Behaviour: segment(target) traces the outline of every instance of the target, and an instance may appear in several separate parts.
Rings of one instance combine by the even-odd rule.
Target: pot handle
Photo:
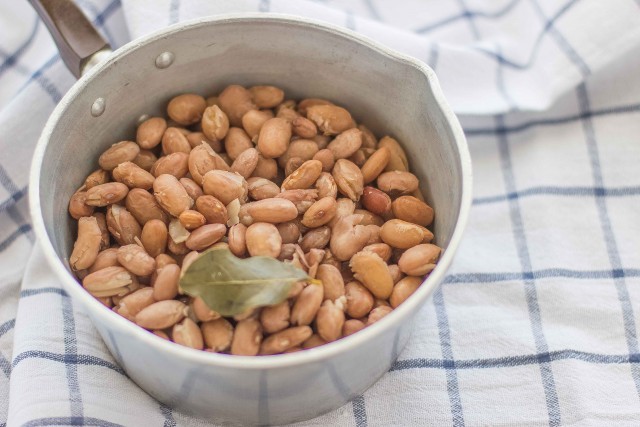
[[[77,78],[111,52],[111,48],[80,9],[70,0],[28,0],[32,5],[47,27],[57,46],[63,61],[72,74]]]

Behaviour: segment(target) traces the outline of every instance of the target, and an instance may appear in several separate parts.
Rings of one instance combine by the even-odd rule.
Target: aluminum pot
[[[441,282],[459,244],[471,204],[471,162],[462,129],[443,97],[434,72],[421,62],[402,55],[350,31],[301,18],[269,14],[231,15],[209,17],[175,25],[131,42],[111,54],[107,46],[85,20],[69,0],[31,0],[44,15],[72,72],[82,76],[63,98],[50,117],[37,144],[30,177],[30,209],[36,235],[48,262],[74,302],[87,313],[116,360],[134,382],[159,401],[185,412],[218,421],[248,425],[280,424],[309,419],[337,408],[362,393],[388,371],[408,341],[416,314]],[[232,356],[198,351],[167,342],[112,312],[86,292],[75,280],[67,261],[74,242],[75,224],[66,211],[69,198],[95,166],[99,154],[113,143],[133,136],[139,116],[161,114],[169,99],[185,91],[213,95],[232,82],[243,85],[272,84],[283,88],[289,97],[324,97],[347,107],[358,121],[364,123],[377,135],[391,134],[404,144],[413,172],[419,177],[425,198],[437,211],[433,228],[437,244],[445,249],[437,268],[408,300],[379,322],[354,335],[314,349],[291,354],[257,357]],[[64,25],[66,17],[73,16],[72,25]]]

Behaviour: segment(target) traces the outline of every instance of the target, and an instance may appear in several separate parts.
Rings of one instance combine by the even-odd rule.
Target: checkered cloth
[[[412,425],[625,426],[640,425],[640,352],[638,340],[640,297],[640,0],[468,0],[448,1],[326,0],[219,1],[191,0],[77,0],[80,5],[115,47],[158,27],[198,16],[235,11],[287,12],[321,19],[356,30],[424,61],[436,70],[448,100],[461,116],[472,154],[475,177],[474,203],[466,236],[446,281],[420,313],[412,340],[390,372],[368,391],[337,411],[299,425],[407,426]],[[49,113],[74,81],[60,60],[45,29],[25,1],[0,2],[0,378],[0,425],[210,425],[157,403],[136,386],[115,363],[86,316],[63,291],[35,247],[26,207],[27,175],[32,149]]]

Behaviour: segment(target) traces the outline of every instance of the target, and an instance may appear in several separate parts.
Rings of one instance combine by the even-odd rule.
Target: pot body
[[[341,406],[368,388],[390,368],[409,338],[414,317],[443,278],[460,239],[471,201],[471,166],[464,137],[457,120],[444,101],[433,72],[424,65],[375,44],[350,32],[298,18],[259,14],[204,19],[178,25],[133,42],[115,52],[113,56],[90,71],[68,93],[52,115],[39,142],[32,167],[30,201],[33,224],[46,257],[69,294],[86,310],[114,357],[132,379],[156,399],[182,410],[214,420],[243,424],[279,424],[308,419]],[[383,320],[357,334],[322,347],[294,354],[251,358],[199,352],[164,341],[111,312],[83,290],[71,274],[67,260],[73,246],[75,226],[66,209],[69,198],[96,166],[98,156],[111,144],[133,137],[139,116],[164,114],[163,108],[173,96],[190,91],[211,96],[232,82],[243,85],[272,84],[283,88],[289,98],[318,97],[329,98],[349,109],[359,123],[363,123],[379,136],[391,134],[403,144],[414,172],[423,184],[422,193],[437,212],[433,228],[437,244],[446,248],[438,266],[416,293]]]

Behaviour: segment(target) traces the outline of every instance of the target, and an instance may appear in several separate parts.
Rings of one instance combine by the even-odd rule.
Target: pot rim
[[[29,176],[29,209],[37,241],[48,263],[62,283],[65,290],[82,304],[87,311],[104,321],[113,323],[113,327],[140,340],[146,345],[175,357],[184,358],[193,363],[246,370],[254,370],[284,368],[322,361],[347,352],[404,321],[418,310],[442,281],[460,243],[469,214],[472,198],[472,173],[470,156],[464,134],[457,118],[445,100],[434,71],[423,62],[395,51],[356,32],[316,20],[286,14],[266,13],[234,13],[193,19],[164,28],[132,41],[117,49],[104,61],[93,67],[72,86],[55,108],[48,120],[36,145]],[[238,356],[206,352],[181,346],[158,337],[113,312],[84,290],[67,270],[55,251],[45,227],[40,200],[40,173],[45,153],[52,133],[66,109],[87,86],[113,63],[130,54],[140,47],[184,30],[219,24],[227,24],[236,22],[274,22],[309,28],[330,33],[359,44],[378,54],[419,70],[424,76],[437,104],[449,125],[456,144],[461,168],[462,191],[460,208],[452,236],[436,267],[421,286],[404,302],[378,322],[353,335],[319,347],[295,353],[266,356]]]

